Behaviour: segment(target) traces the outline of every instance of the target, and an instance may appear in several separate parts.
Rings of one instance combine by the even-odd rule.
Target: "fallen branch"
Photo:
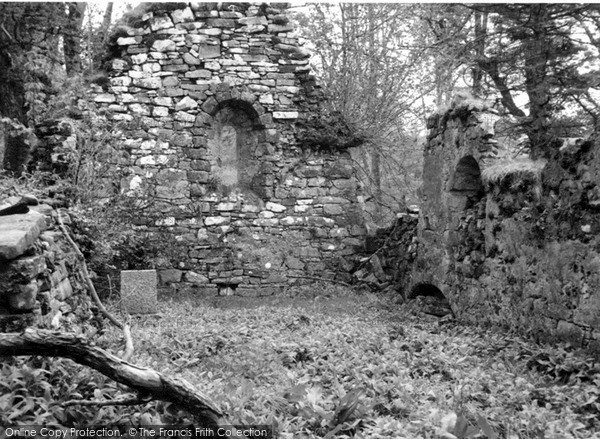
[[[125,340],[125,350],[121,358],[124,361],[129,361],[132,356],[134,351],[134,347],[130,329],[130,317],[131,316],[127,315],[127,320],[123,328],[123,332]]]
[[[199,422],[215,426],[224,425],[223,414],[212,401],[185,381],[167,377],[152,369],[137,366],[122,360],[115,356],[89,343],[84,336],[53,331],[29,328],[23,333],[10,333],[0,334],[0,356],[27,356],[32,355],[68,358],[78,363],[94,369],[106,376],[137,391],[142,399],[149,399],[171,402],[184,409],[197,418]]]

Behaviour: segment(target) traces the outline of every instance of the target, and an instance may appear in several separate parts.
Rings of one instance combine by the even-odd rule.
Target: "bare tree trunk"
[[[156,400],[169,401],[186,410],[203,422],[213,425],[224,425],[223,414],[208,397],[195,389],[187,382],[167,377],[157,371],[131,364],[91,344],[83,337],[78,335],[38,329],[28,329],[23,333],[8,333],[0,334],[0,356],[47,356],[67,358],[96,370],[108,377],[135,390],[142,396],[148,396]]]
[[[369,86],[368,104],[367,108],[375,109],[376,107],[374,100],[378,99],[378,83],[377,85],[378,67],[376,57],[376,37],[374,4],[368,2],[367,8],[368,42],[370,55],[368,68],[369,70],[368,82]],[[382,200],[381,158],[380,145],[371,144],[371,165],[373,189],[373,194],[375,205],[374,219],[377,224],[382,220],[382,210],[381,206]],[[375,126],[376,121],[372,121],[372,126]]]
[[[532,6],[532,14],[529,25],[534,33],[534,38],[529,38],[524,44],[525,62],[525,85],[529,100],[531,125],[526,127],[531,144],[531,158],[538,158],[548,146],[550,139],[548,132],[550,117],[548,109],[549,97],[547,81],[549,56],[548,51],[548,34],[547,27],[548,5],[541,4]]]
[[[489,59],[478,59],[477,62],[480,68],[488,74],[493,81],[495,85],[502,97],[502,102],[505,107],[510,113],[512,115],[516,117],[525,117],[526,115],[515,103],[509,87],[506,78],[502,76],[499,71],[498,61],[493,59]]]
[[[66,29],[63,37],[64,39],[63,47],[64,45],[65,62],[67,74],[70,74],[81,71],[81,61],[80,57],[81,49],[81,40],[82,26],[84,14],[87,4],[84,2],[71,2],[67,4],[68,10],[68,17]]]
[[[482,59],[485,55],[485,43],[487,25],[488,13],[486,12],[474,11],[475,31],[475,53],[476,59]],[[472,70],[472,74],[473,84],[472,89],[474,97],[482,97],[482,86],[483,72],[479,65],[475,65]]]
[[[113,4],[113,2],[108,2],[104,15],[102,25],[101,31],[102,33],[102,42],[104,43],[107,41],[109,33],[109,28],[111,24],[112,20]]]

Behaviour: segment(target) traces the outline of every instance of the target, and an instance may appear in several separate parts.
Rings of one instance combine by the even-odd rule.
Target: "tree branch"
[[[105,307],[101,301],[91,280],[84,257],[76,243],[74,242],[64,224],[59,210],[56,210],[59,226],[63,234],[74,250],[77,256],[80,261],[81,271],[91,296],[101,313],[114,325],[123,331],[125,342],[125,350],[123,356],[123,360],[126,361],[130,359],[133,354],[134,348],[130,330],[130,318],[128,314],[127,321],[124,325],[116,319]]]
[[[185,381],[167,377],[154,370],[129,363],[89,343],[85,337],[75,334],[64,333],[53,331],[29,328],[23,333],[10,333],[0,334],[0,356],[44,356],[68,358],[78,363],[96,370],[106,376],[137,391],[141,398],[148,397],[152,399],[171,402],[187,410],[202,422],[206,422],[212,425],[224,425],[223,414],[210,399]]]
[[[502,78],[499,72],[498,62],[496,60],[485,58],[476,59],[476,62],[479,68],[487,73],[493,81],[501,95],[503,104],[512,115],[516,117],[526,117],[525,113],[515,104],[512,96],[504,78]]]

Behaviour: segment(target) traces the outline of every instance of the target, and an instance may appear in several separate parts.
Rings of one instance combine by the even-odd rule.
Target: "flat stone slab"
[[[42,231],[46,229],[46,216],[35,212],[30,212],[26,214],[18,214],[14,215],[0,216],[0,259],[8,260],[13,259],[23,254],[35,241],[39,236]]]
[[[131,314],[153,314],[157,313],[158,304],[157,297],[157,274],[156,270],[127,270],[121,272],[121,297],[122,309]]]

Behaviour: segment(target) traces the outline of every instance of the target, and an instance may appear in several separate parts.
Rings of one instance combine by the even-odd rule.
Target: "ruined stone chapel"
[[[122,182],[122,190],[134,197],[149,196],[153,200],[151,212],[140,212],[135,229],[164,234],[175,248],[169,260],[157,268],[162,282],[192,284],[220,294],[270,294],[304,276],[332,277],[350,266],[348,259],[362,244],[364,232],[351,160],[348,151],[324,151],[304,148],[300,140],[303,124],[317,112],[321,95],[308,64],[309,54],[303,49],[289,21],[284,4],[212,3],[162,3],[140,8],[115,34],[109,85],[95,95],[95,102],[109,111],[113,119],[122,122],[128,174]]]

